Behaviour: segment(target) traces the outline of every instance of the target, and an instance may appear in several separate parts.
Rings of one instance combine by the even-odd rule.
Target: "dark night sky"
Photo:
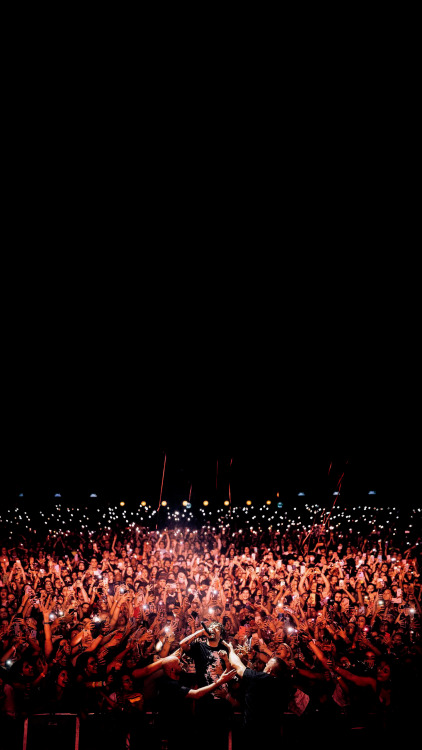
[[[44,489],[51,491],[80,490],[143,494],[159,497],[164,452],[167,456],[165,494],[183,496],[193,484],[193,498],[215,492],[216,459],[219,459],[219,491],[225,495],[230,477],[233,500],[249,495],[262,496],[279,491],[293,497],[301,488],[323,496],[347,466],[342,491],[381,489],[390,497],[400,490],[403,500],[411,496],[415,462],[403,447],[403,434],[396,430],[391,391],[385,391],[385,369],[376,315],[368,316],[357,330],[352,325],[358,314],[340,318],[338,297],[327,297],[326,314],[320,315],[320,299],[304,307],[302,288],[289,305],[283,300],[288,280],[258,296],[259,280],[247,278],[243,296],[232,299],[232,286],[211,285],[211,296],[199,307],[188,285],[169,300],[163,295],[148,303],[126,290],[123,310],[109,298],[95,297],[88,307],[81,289],[63,301],[59,294],[44,307],[37,301],[37,317],[27,314],[19,332],[19,354],[8,357],[9,386],[4,389],[2,475],[4,493]],[[182,314],[178,311],[181,298],[188,301]],[[341,307],[348,306],[342,291]],[[328,479],[330,461],[334,466]]]
[[[4,459],[3,485],[7,493],[25,492],[36,497],[59,491],[76,496],[80,493],[98,492],[113,499],[121,496],[158,499],[165,453],[167,457],[163,497],[181,499],[186,498],[192,483],[192,501],[216,497],[226,499],[230,480],[233,503],[248,499],[274,497],[276,492],[286,501],[293,500],[299,491],[305,491],[308,498],[325,499],[331,496],[341,473],[345,472],[342,488],[343,496],[365,498],[369,490],[377,490],[379,501],[411,498],[405,482],[406,468],[396,447],[383,440],[366,415],[366,421],[352,421],[348,409],[314,409],[308,398],[291,410],[273,389],[253,398],[235,398],[225,393],[216,400],[180,389],[178,395],[168,399],[150,398],[148,410],[142,400],[132,400],[132,390],[113,402],[100,399],[63,402],[43,402],[43,409],[31,412],[31,419],[17,420],[18,427],[10,431]],[[218,458],[218,488],[216,493],[216,464]],[[295,400],[295,393],[291,390],[287,398]]]

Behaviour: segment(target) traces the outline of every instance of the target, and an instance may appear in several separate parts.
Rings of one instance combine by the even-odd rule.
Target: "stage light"
[[[204,506],[208,506],[209,502],[208,500],[204,500],[203,503]]]
[[[123,506],[121,507],[125,506],[125,502],[123,501],[121,501],[120,504],[120,506]]]
[[[278,508],[282,508],[283,507],[283,503],[282,502],[278,502],[277,506]]]
[[[141,506],[145,507],[146,505],[146,501],[144,500],[140,502]]]
[[[246,503],[247,507],[248,506],[252,505],[252,501],[251,500],[247,500]]]
[[[91,493],[90,496],[90,498],[96,498],[97,496],[97,494],[95,493]]]
[[[271,505],[271,500],[267,500],[266,503],[267,505]]]
[[[305,496],[305,493],[304,492],[300,492],[299,491],[298,496]]]
[[[229,504],[230,504],[228,500],[225,500],[224,503],[225,506],[229,506]]]
[[[167,501],[163,500],[165,501],[162,501],[161,505],[165,507],[167,506]]]
[[[186,507],[188,503],[187,502],[185,499],[182,503],[183,506]]]

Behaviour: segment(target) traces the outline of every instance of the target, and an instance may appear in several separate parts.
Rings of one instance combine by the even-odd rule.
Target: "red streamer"
[[[162,497],[162,493],[164,480],[165,471],[166,463],[166,453],[164,456],[164,461],[162,479],[160,493],[159,503],[157,512],[159,512],[161,504]]]

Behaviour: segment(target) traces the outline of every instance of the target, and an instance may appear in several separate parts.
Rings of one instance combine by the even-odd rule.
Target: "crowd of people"
[[[1,737],[16,743],[16,727],[23,718],[36,714],[77,713],[86,733],[105,731],[115,738],[115,746],[173,747],[183,738],[184,746],[224,748],[229,730],[242,749],[263,741],[266,747],[275,747],[292,729],[310,738],[315,731],[338,732],[339,727],[393,736],[399,719],[411,723],[417,715],[421,667],[421,596],[419,543],[411,546],[376,526],[370,536],[317,524],[308,532],[299,528],[254,530],[204,524],[197,528],[176,526],[159,530],[131,525],[106,531],[52,534],[7,539],[0,551],[0,697]]]

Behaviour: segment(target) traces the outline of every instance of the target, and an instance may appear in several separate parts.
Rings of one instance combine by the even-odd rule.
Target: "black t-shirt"
[[[181,726],[183,723],[183,719],[189,715],[191,710],[191,700],[185,700],[190,688],[184,685],[178,680],[174,680],[165,675],[158,680],[158,693],[160,717],[164,724],[167,724],[169,731],[176,726]]]
[[[215,680],[211,673],[216,666],[220,666],[224,667],[218,654],[218,651],[223,650],[227,651],[221,643],[216,647],[212,647],[205,642],[200,640],[196,640],[191,645],[189,651],[189,655],[193,658],[199,687],[212,684]]]
[[[243,724],[246,729],[259,732],[263,739],[268,735],[272,736],[276,735],[279,729],[282,713],[286,710],[289,696],[289,688],[283,680],[265,673],[246,668],[242,677],[241,681],[243,716]]]

